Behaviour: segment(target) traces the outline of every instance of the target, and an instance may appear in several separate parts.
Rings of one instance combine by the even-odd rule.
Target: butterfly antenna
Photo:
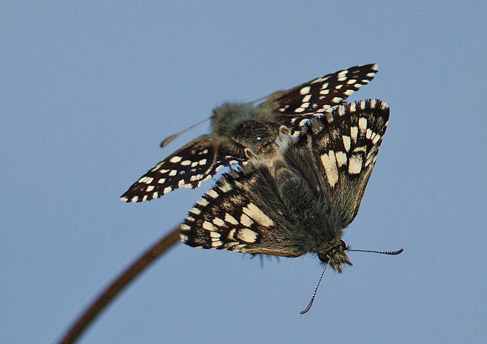
[[[305,309],[300,312],[300,314],[304,314],[308,312],[311,308],[315,298],[316,294],[321,282],[325,272],[329,264],[330,263],[326,263],[323,270],[321,274],[318,282],[310,300],[308,304]]]
[[[196,127],[213,118],[213,115],[209,117],[199,121],[184,129],[175,134],[172,135],[164,139],[160,145],[162,149],[175,139],[183,134],[188,131]]]
[[[397,255],[403,252],[405,250],[401,248],[402,249],[400,249],[396,251],[383,251],[371,250],[353,249],[347,249],[348,252],[360,252],[375,253],[387,255]]]

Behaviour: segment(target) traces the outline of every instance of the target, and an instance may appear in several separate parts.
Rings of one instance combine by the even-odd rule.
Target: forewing
[[[211,249],[221,249],[254,254],[264,254],[282,256],[298,256],[305,252],[296,252],[281,245],[282,233],[287,230],[286,223],[279,217],[280,209],[272,208],[262,202],[261,196],[252,191],[263,182],[262,177],[263,170],[255,170],[247,173],[234,171],[230,174],[226,174],[189,212],[188,216],[180,227],[180,233],[181,241],[192,247]],[[269,198],[277,197],[275,193],[270,193]],[[276,199],[273,203],[274,205],[280,201]]]
[[[141,202],[158,198],[180,187],[193,188],[197,188],[206,180],[210,178],[223,166],[241,162],[239,158],[235,157],[228,144],[224,138],[220,138],[214,135],[203,135],[181,148],[159,163],[140,178],[120,197],[124,202]]]
[[[374,77],[378,70],[377,64],[370,64],[356,66],[325,75],[298,86],[290,90],[277,92],[269,96],[260,106],[269,108],[278,113],[285,122],[287,116],[289,122],[292,119],[296,120],[302,117],[309,118],[331,110],[335,106],[345,103],[346,99],[363,85],[369,83]]]
[[[301,150],[311,150],[314,154],[318,169],[324,172],[321,185],[321,192],[327,197],[333,213],[339,217],[339,222],[344,226],[348,225],[356,215],[368,181],[376,161],[378,152],[384,136],[388,122],[389,114],[389,107],[384,101],[374,100],[364,100],[339,106],[330,113],[312,120],[307,133],[297,142]]]

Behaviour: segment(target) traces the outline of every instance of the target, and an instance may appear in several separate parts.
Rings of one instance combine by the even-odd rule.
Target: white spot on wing
[[[357,141],[358,127],[354,126],[350,128],[351,137],[354,143],[358,142]]]
[[[232,189],[229,183],[225,182],[223,184],[219,186],[219,189],[223,192],[225,193],[231,190]]]
[[[211,236],[212,240],[215,239],[219,240],[221,236],[221,234],[217,232],[211,232],[210,234],[210,238]]]
[[[216,229],[216,227],[211,223],[207,221],[204,221],[202,225],[202,228],[209,231],[215,231]]]
[[[246,207],[243,208],[243,212],[246,214],[251,218],[262,225],[266,227],[268,227],[274,225],[274,222],[255,205],[253,203],[249,203]]]
[[[328,154],[324,154],[321,156],[321,160],[325,170],[328,181],[331,187],[335,187],[334,186],[338,181],[338,170],[335,156],[334,151],[329,151]]]
[[[197,215],[201,214],[201,210],[197,208],[191,208],[189,212],[193,214]]]
[[[323,104],[322,109],[318,110],[318,112],[323,112],[328,111],[332,108],[331,107],[330,105],[324,105]]]
[[[339,151],[335,153],[336,159],[339,168],[347,164],[347,156],[344,152],[340,151]]]
[[[355,154],[351,156],[349,160],[348,171],[349,174],[359,174],[361,170],[362,166],[362,156],[357,154]]]
[[[353,150],[353,152],[364,152],[364,154],[367,150],[367,147],[365,146],[357,146],[359,147],[355,147]]]
[[[194,175],[190,176],[190,181],[197,181],[202,179],[203,177],[203,175],[201,174],[196,174],[198,175]],[[210,178],[212,177],[210,176],[209,176]]]
[[[373,138],[373,141],[372,139],[373,144],[376,144],[379,140],[381,137],[379,134],[375,134],[377,135]]]
[[[305,95],[309,93],[311,88],[310,86],[305,86],[307,87],[304,87],[300,89],[300,93],[301,95]]]
[[[215,249],[220,247],[224,244],[219,240],[214,239],[216,240],[214,241],[212,241],[211,246],[212,249]]]
[[[153,180],[155,178],[149,177],[145,177],[141,179],[138,181],[146,184],[150,184]]]
[[[203,207],[205,207],[210,203],[205,199],[204,198],[200,199],[198,202],[197,200],[197,204]]]
[[[245,228],[238,231],[237,235],[239,239],[247,243],[254,243],[257,239],[257,233],[249,229],[248,229]]]
[[[356,104],[354,103],[350,103],[349,107],[350,107],[351,112],[356,112]]]
[[[220,227],[222,227],[224,225],[224,221],[222,219],[218,218],[214,218],[212,221],[214,224]]]
[[[342,138],[345,150],[348,152],[349,151],[351,146],[351,142],[350,137],[346,135],[342,135]]]
[[[240,219],[240,223],[245,226],[248,227],[250,227],[253,223],[252,219],[248,216],[246,214],[242,214]]]
[[[238,221],[231,215],[227,213],[225,215],[225,221],[231,224],[236,225],[238,224]]]
[[[367,139],[371,139],[372,134],[372,130],[369,128],[367,128],[366,133],[366,137]]]
[[[329,93],[329,89],[322,89],[319,93],[322,95],[328,95]]]
[[[339,73],[338,74],[337,79],[338,81],[342,81],[346,80],[346,75],[347,77],[348,70],[344,70]]]
[[[181,230],[185,230],[187,231],[191,229],[191,227],[186,224],[181,224],[180,227]]]
[[[363,117],[359,118],[358,124],[360,131],[365,131],[367,127],[367,119]]]
[[[214,199],[218,197],[218,193],[216,191],[212,190],[211,190],[207,192],[207,195],[212,198]]]
[[[182,159],[183,158],[179,156],[176,156],[172,157],[169,161],[172,163],[177,163],[181,161]]]

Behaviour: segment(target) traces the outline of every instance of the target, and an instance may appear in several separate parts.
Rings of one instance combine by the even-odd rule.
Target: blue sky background
[[[195,1],[1,1],[0,6],[0,155],[1,202],[0,211],[0,340],[4,343],[46,343],[56,341],[91,300],[129,263],[182,219],[213,181],[196,190],[182,189],[147,204],[125,204],[117,198],[143,173],[182,144],[208,130],[207,124],[180,138],[162,151],[158,146],[161,139],[209,115],[214,107],[227,100],[249,101],[355,64],[378,63],[380,71],[374,80],[350,99],[381,98],[391,105],[390,124],[358,216],[345,233],[345,241],[355,248],[393,250],[403,247],[406,252],[396,257],[350,253],[354,265],[340,275],[328,270],[311,311],[303,317],[299,313],[308,302],[322,268],[312,255],[294,259],[266,260],[262,269],[259,260],[231,252],[194,249],[180,244],[148,270],[113,303],[83,337],[80,343],[187,343],[191,341],[219,343],[290,343],[343,342],[407,343],[482,342],[487,336],[485,323],[487,234],[485,223],[487,150],[485,105],[487,70],[486,1],[228,1]]]

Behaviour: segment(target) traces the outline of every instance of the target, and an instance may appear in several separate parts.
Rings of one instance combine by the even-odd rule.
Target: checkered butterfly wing
[[[181,187],[190,188],[197,188],[206,180],[212,177],[221,167],[241,162],[240,158],[231,156],[225,140],[219,138],[214,135],[203,135],[184,146],[156,165],[132,185],[121,197],[122,200],[128,202],[140,202],[155,199],[176,189]]]
[[[260,106],[270,108],[277,112],[284,124],[291,128],[294,122],[313,117],[329,111],[336,106],[345,103],[347,98],[364,85],[369,83],[375,76],[378,71],[378,67],[375,63],[374,64],[360,65],[328,74],[297,86],[289,90],[276,92],[269,96]]]
[[[212,249],[221,249],[254,254],[263,254],[292,257],[302,254],[302,252],[296,252],[291,248],[279,245],[279,239],[288,227],[284,218],[280,216],[285,208],[277,193],[268,192],[266,202],[263,202],[262,195],[255,191],[265,185],[273,185],[269,181],[270,177],[266,168],[248,169],[244,167],[244,171],[233,171],[229,174],[225,174],[209,192],[189,211],[189,215],[180,227],[180,235],[181,241],[192,247]]]
[[[332,213],[337,217],[337,227],[345,228],[356,217],[367,184],[375,164],[380,147],[387,127],[390,109],[386,103],[376,99],[359,101],[340,106],[322,117],[311,120],[308,124],[308,131],[297,144],[296,149],[287,151],[287,160],[292,161],[300,161],[298,155],[312,154],[322,177],[318,182],[321,192],[327,200]]]

